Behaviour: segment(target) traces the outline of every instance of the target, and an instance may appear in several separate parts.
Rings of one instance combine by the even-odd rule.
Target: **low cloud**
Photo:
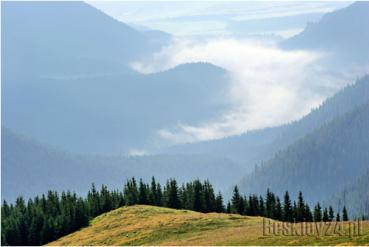
[[[226,69],[231,73],[231,84],[226,95],[226,99],[233,106],[231,111],[227,112],[210,121],[194,126],[187,123],[180,123],[176,127],[159,129],[157,134],[163,139],[175,143],[195,142],[205,140],[222,138],[227,136],[240,134],[249,130],[279,125],[300,118],[309,112],[311,108],[316,107],[327,97],[343,86],[347,81],[345,77],[335,75],[322,69],[318,62],[324,54],[302,51],[285,51],[280,49],[272,43],[267,43],[254,40],[212,39],[205,41],[195,41],[187,40],[175,41],[169,46],[145,61],[138,61],[132,64],[133,68],[142,73],[152,73],[169,69],[183,63],[198,62],[208,62]]]
[[[142,149],[137,149],[133,148],[128,151],[128,156],[136,157],[139,156],[144,156],[148,154],[148,152],[147,151]]]

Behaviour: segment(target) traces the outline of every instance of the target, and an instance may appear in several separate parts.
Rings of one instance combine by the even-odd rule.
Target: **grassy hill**
[[[263,217],[251,217],[229,214],[210,213],[206,214],[185,210],[177,210],[158,207],[137,205],[137,206],[123,207],[97,217],[91,221],[90,226],[48,244],[50,245],[144,245],[369,245],[369,222],[362,222],[362,234],[358,236],[349,237],[348,235],[341,236],[337,235],[319,237],[315,236],[301,236],[263,235]]]

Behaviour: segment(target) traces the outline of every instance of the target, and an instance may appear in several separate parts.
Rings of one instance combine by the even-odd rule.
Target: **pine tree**
[[[260,209],[259,201],[257,196],[255,195],[254,194],[251,198],[251,200],[253,203],[253,211],[254,215],[259,215],[261,214]],[[245,207],[247,203],[246,204],[246,199],[245,202]]]
[[[199,180],[195,180],[193,183],[193,210],[196,211],[201,212],[204,210],[203,199],[202,192],[203,194],[203,188],[201,183]]]
[[[301,190],[298,195],[297,211],[296,214],[296,222],[302,222],[306,220],[305,215],[305,204]]]
[[[162,191],[161,186],[158,182],[157,184],[156,189],[156,205],[158,206],[162,206],[163,204],[163,197],[162,199],[163,195],[162,197],[163,192]]]
[[[203,195],[204,207],[203,212],[212,212],[214,211],[215,199],[214,191],[212,186],[208,180],[207,179],[204,183],[203,188]]]
[[[219,192],[216,197],[215,200],[215,212],[219,212],[220,213],[225,211],[223,203],[223,198],[221,193]]]
[[[292,214],[292,222],[296,222],[297,218],[297,211],[298,213],[297,205],[295,201],[293,201]]]
[[[339,211],[336,215],[336,220],[337,222],[341,221]]]
[[[244,211],[245,210],[244,205],[244,201],[239,192],[239,190],[237,186],[235,186],[233,191],[232,204],[232,211],[235,213],[242,214]]]
[[[113,206],[112,199],[109,191],[107,187],[108,186],[102,185],[100,192],[100,206],[101,212],[107,212],[111,210],[112,210]]]
[[[150,190],[149,195],[149,204],[152,205],[158,205],[157,198],[157,193],[156,182],[154,177],[153,175],[151,182]]]
[[[323,222],[328,222],[329,221],[329,217],[327,208],[324,208],[323,213],[323,219],[322,217]]]
[[[177,183],[175,179],[170,179],[168,184],[167,193],[167,206],[170,208],[178,209],[181,208],[181,207],[178,194],[178,188]]]
[[[43,219],[44,216],[43,215],[41,211],[37,206],[33,206],[32,211],[32,213],[30,219],[30,223],[28,231],[27,245],[41,245],[40,233],[43,225],[44,224]]]
[[[329,206],[328,215],[328,217],[329,221],[333,221],[334,219],[334,212],[332,206]]]
[[[282,220],[283,215],[283,211],[281,203],[279,198],[277,196],[276,201],[275,212],[274,219],[281,220]]]
[[[259,199],[260,212],[260,216],[265,216],[265,209],[264,200],[262,196],[260,196]]]
[[[266,203],[265,201],[266,207],[266,217],[270,218],[274,218],[275,204],[276,203],[275,196],[269,189],[267,189],[266,198]]]
[[[146,183],[145,185],[142,179],[140,179],[139,184],[138,202],[139,204],[143,204],[145,205],[149,204],[148,197],[148,189],[146,185]]]
[[[94,184],[92,184],[91,189],[88,193],[87,199],[88,203],[89,215],[93,216],[91,217],[97,216],[100,212],[100,207],[99,196],[98,192],[97,192]]]
[[[319,203],[318,202],[314,209],[314,220],[315,222],[319,222],[323,220],[322,219],[321,207]]]
[[[126,204],[127,205],[134,205],[138,203],[138,191],[136,182],[135,178],[131,178],[133,179],[127,181],[124,187],[124,196]]]
[[[342,212],[342,220],[344,221],[348,221],[349,220],[347,210],[345,206],[344,205]]]
[[[283,215],[283,220],[288,222],[292,222],[293,220],[291,201],[289,195],[288,191],[286,191],[284,197]]]
[[[311,222],[313,221],[313,217],[312,213],[308,204],[305,204],[305,208],[304,215],[305,215],[304,217],[306,222]]]
[[[244,201],[244,206],[245,210],[244,214],[251,216],[254,216],[255,214],[255,210],[254,203],[250,194],[249,199],[248,201],[246,196],[245,198],[244,196],[243,203]]]
[[[55,232],[54,232],[52,219],[49,218],[45,216],[45,217],[43,221],[44,223],[41,230],[40,235],[40,241],[42,244],[47,243],[55,239],[55,235],[54,237]]]

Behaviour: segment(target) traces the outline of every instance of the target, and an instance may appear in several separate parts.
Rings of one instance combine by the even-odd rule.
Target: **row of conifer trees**
[[[116,190],[110,191],[104,184],[99,191],[93,184],[85,198],[80,197],[70,191],[59,194],[54,191],[50,191],[45,195],[31,199],[26,203],[22,197],[18,197],[14,205],[3,202],[1,210],[2,215],[1,228],[1,245],[41,245],[52,241],[88,225],[90,219],[101,214],[125,205],[143,204],[167,207],[177,209],[186,209],[201,212],[223,212],[254,216],[263,216],[279,220],[292,222],[309,221],[324,221],[341,220],[338,213],[335,218],[332,207],[322,210],[319,203],[314,207],[313,213],[303,199],[302,193],[299,194],[298,202],[291,202],[287,191],[284,197],[283,206],[278,197],[268,190],[265,199],[261,196],[251,195],[247,197],[240,194],[237,185],[234,189],[231,201],[224,206],[222,194],[214,192],[213,187],[209,181],[194,180],[179,186],[175,179],[169,179],[163,187],[152,178],[151,183],[146,184],[141,179],[138,183],[133,177],[126,182],[123,191]],[[346,208],[344,208],[342,220],[348,220]]]
[[[241,196],[237,186],[234,186],[233,195],[231,202],[228,202],[226,211],[229,212],[252,216],[262,216],[282,221],[291,222],[318,222],[322,221],[326,222],[331,221],[341,221],[341,216],[338,211],[336,215],[333,209],[330,205],[328,208],[322,208],[319,202],[315,205],[312,211],[309,206],[304,200],[302,192],[299,192],[297,200],[292,202],[288,191],[285,192],[283,202],[273,193],[268,188],[265,198],[261,196],[251,195],[247,197],[245,196]],[[347,208],[344,205],[342,212],[342,221],[349,221]]]

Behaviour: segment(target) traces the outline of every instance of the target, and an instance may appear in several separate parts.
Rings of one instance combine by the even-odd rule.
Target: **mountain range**
[[[131,149],[141,149],[159,145],[157,131],[181,122],[195,124],[218,114],[229,107],[223,99],[224,90],[228,84],[227,70],[205,63],[184,64],[170,70],[144,76],[130,68],[132,62],[161,48],[169,43],[171,35],[157,31],[138,31],[83,2],[40,2],[34,3],[4,2],[2,10],[2,24],[3,28],[2,53],[5,62],[2,66],[2,125],[11,127],[14,131],[28,135],[58,148],[77,153],[127,155]]]
[[[70,190],[82,195],[86,194],[92,183],[99,187],[102,183],[112,188],[121,189],[126,180],[132,177],[141,178],[148,182],[153,175],[156,180],[164,184],[168,178],[175,178],[180,182],[184,182],[191,178],[207,179],[211,180],[217,190],[222,190],[232,183],[235,177],[241,177],[238,173],[239,169],[232,161],[221,157],[201,155],[155,155],[128,157],[124,156],[75,155],[68,152],[62,151],[40,143],[30,138],[15,133],[9,129],[3,128],[1,137],[2,145],[2,182],[1,190],[2,198],[12,202],[19,196],[29,198],[51,190],[62,191]]]
[[[82,2],[4,2],[2,6],[2,54],[4,62],[2,68],[2,197],[11,200],[20,195],[28,197],[50,190],[72,190],[84,194],[92,182],[118,188],[128,177],[135,176],[147,180],[154,176],[162,182],[169,177],[176,177],[179,182],[193,178],[210,179],[217,189],[226,190],[237,183],[244,193],[263,193],[269,187],[280,195],[287,189],[294,195],[301,189],[309,203],[326,200],[340,207],[343,201],[352,212],[359,214],[366,208],[367,202],[358,196],[367,184],[366,172],[369,164],[369,76],[363,76],[328,99],[320,106],[301,119],[279,126],[256,130],[223,139],[169,146],[158,137],[160,129],[172,127],[182,122],[194,125],[210,119],[229,109],[224,94],[229,85],[229,71],[208,63],[182,64],[172,69],[151,74],[141,74],[131,69],[131,63],[165,47],[172,38],[169,34],[154,30],[139,31]],[[281,48],[292,51],[298,49],[327,52],[346,66],[366,65],[369,61],[369,2],[357,2],[346,8],[324,15],[319,22],[308,25],[303,32],[279,44]],[[345,202],[347,198],[353,198],[354,203]],[[146,155],[147,149],[154,155]]]
[[[282,42],[281,47],[288,49],[308,49],[324,51],[331,54],[331,60],[344,60],[345,63],[355,63],[359,62],[367,64],[369,59],[369,48],[367,44],[369,43],[369,1],[360,1],[352,4],[347,7],[324,15],[318,23],[309,23],[304,31],[293,37]]]

